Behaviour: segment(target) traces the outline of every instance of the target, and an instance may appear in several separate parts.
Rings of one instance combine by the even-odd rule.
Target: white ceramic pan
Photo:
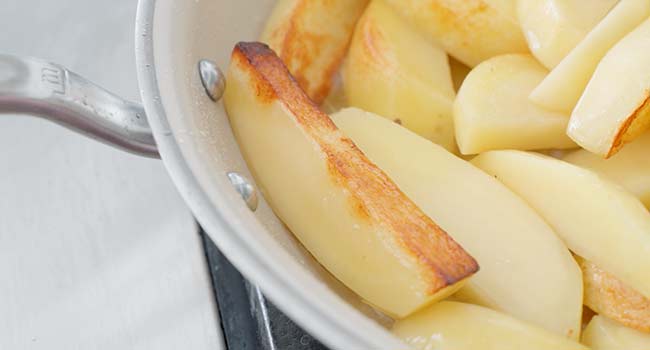
[[[120,99],[57,65],[32,59],[0,55],[0,112],[38,115],[118,147],[147,156],[160,157],[179,191],[200,223],[223,252],[245,276],[261,287],[267,296],[295,321],[330,347],[345,350],[406,348],[383,327],[388,323],[333,278],[303,249],[275,216],[261,197],[256,205],[254,185],[246,180],[251,178],[233,137],[221,102],[210,100],[202,81],[218,90],[219,77],[209,64],[199,65],[200,61],[206,59],[225,69],[236,41],[256,40],[274,0],[141,0],[138,5],[135,33],[137,68],[143,106]]]

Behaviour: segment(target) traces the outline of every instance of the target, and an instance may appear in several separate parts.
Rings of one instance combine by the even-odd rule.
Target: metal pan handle
[[[0,55],[0,113],[16,113],[33,115],[42,117],[105,143],[139,155],[155,158],[159,157],[156,145],[143,108],[140,104],[125,100],[115,95],[58,65],[31,58],[27,58],[8,55]]]

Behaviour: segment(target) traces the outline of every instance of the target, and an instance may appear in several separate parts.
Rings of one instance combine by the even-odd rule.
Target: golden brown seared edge
[[[627,143],[633,140],[644,132],[650,128],[650,90],[645,89],[642,100],[635,109],[626,119],[615,134],[612,144],[608,152],[605,156],[606,159],[610,158],[614,155]]]
[[[254,84],[254,90],[260,103],[270,103],[276,101],[282,103],[292,112],[296,122],[320,147],[325,156],[328,169],[333,181],[348,190],[358,214],[374,225],[393,232],[394,236],[421,265],[425,267],[427,283],[432,294],[441,289],[467,278],[478,271],[479,267],[476,261],[456,242],[417,207],[392,181],[385,173],[367,159],[351,140],[343,135],[328,116],[317,107],[301,88],[275,53],[265,44],[254,42],[241,42],[236,45],[232,56],[233,64],[237,64],[243,69],[248,70]]]
[[[576,256],[576,259],[580,266],[583,272],[584,288],[584,304],[596,312],[616,321],[628,327],[636,329],[643,332],[650,333],[650,300],[637,291],[626,285],[614,276],[600,268],[591,262]]]
[[[327,97],[331,89],[332,81],[346,53],[357,20],[361,15],[369,0],[293,0],[288,13],[282,17],[282,23],[269,27],[268,23],[261,39],[273,48],[286,65],[299,84],[314,101],[319,104]],[[320,17],[326,19],[328,28],[324,28],[309,20],[314,17]],[[285,4],[275,4],[282,10],[288,10],[283,8]]]

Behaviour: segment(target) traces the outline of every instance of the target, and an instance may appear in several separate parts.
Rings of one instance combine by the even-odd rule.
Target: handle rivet
[[[247,178],[240,174],[236,172],[228,172],[227,175],[231,183],[250,209],[254,212],[257,208],[258,204],[258,199],[257,192],[255,188]]]
[[[218,101],[222,96],[224,92],[226,83],[224,75],[214,62],[206,59],[204,59],[199,61],[198,68],[201,81],[206,93],[214,102]]]

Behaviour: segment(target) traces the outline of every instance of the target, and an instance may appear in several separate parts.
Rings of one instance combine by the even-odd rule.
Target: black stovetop
[[[217,248],[206,234],[200,230],[207,260],[210,271],[214,293],[218,307],[224,339],[228,350],[327,350],[327,348],[293,322],[270,302],[261,292],[259,288],[249,283],[234,267]]]

